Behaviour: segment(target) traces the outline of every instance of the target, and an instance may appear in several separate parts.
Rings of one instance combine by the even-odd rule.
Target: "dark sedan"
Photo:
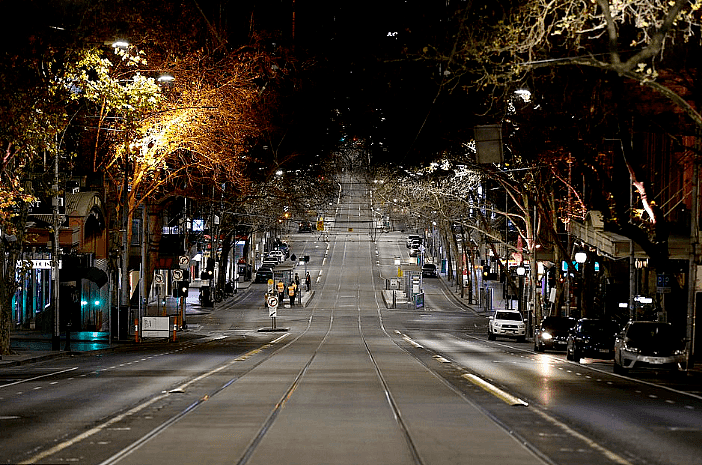
[[[436,265],[435,264],[431,264],[427,263],[429,264],[424,264],[422,267],[422,276],[425,277],[438,277]]]
[[[580,359],[585,357],[605,359],[612,359],[614,351],[614,341],[619,328],[617,324],[611,320],[583,318],[579,320],[576,325],[570,332],[567,342],[567,358],[570,360],[580,361]]]
[[[255,281],[257,283],[265,283],[273,279],[273,269],[263,266],[261,266],[257,271]]]
[[[541,352],[547,349],[552,350],[565,350],[567,346],[567,341],[570,329],[574,327],[576,323],[575,319],[570,317],[550,316],[544,319],[541,324],[536,329],[534,340],[534,350]]]

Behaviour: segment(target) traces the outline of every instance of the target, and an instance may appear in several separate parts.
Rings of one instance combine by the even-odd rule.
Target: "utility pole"
[[[141,328],[142,317],[147,315],[148,304],[147,285],[146,287],[147,277],[147,262],[148,244],[147,240],[148,226],[148,215],[146,202],[144,202],[142,211],[141,232],[141,261],[140,292],[141,296],[138,319],[139,319],[139,328]]]
[[[125,131],[125,144],[123,182],[121,196],[121,247],[122,245],[121,254],[120,299],[120,312],[123,313],[121,317],[129,321],[130,297],[130,289],[128,272],[129,252],[128,236],[129,220],[129,201],[128,197],[129,181],[129,169],[130,165],[129,158],[129,150],[128,137]]]
[[[686,332],[687,369],[691,368],[693,364],[695,337],[697,283],[697,273],[698,269],[697,262],[697,255],[699,244],[699,222],[698,215],[700,206],[699,197],[699,162],[695,159],[693,163],[692,191],[691,206],[689,268],[688,293]]]
[[[54,312],[54,320],[52,340],[52,350],[58,351],[60,349],[59,290],[60,285],[59,272],[60,267],[59,254],[60,248],[59,244],[60,236],[60,227],[61,221],[59,207],[63,205],[63,198],[59,196],[59,152],[57,143],[54,164],[54,182],[52,186],[53,195],[52,202],[53,237],[52,264],[53,286],[52,292]]]

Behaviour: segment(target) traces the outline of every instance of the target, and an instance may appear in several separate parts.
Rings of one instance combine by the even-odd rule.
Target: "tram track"
[[[324,336],[315,350],[271,412],[266,421],[249,445],[236,465],[246,465],[274,423],[278,415],[301,383],[313,362],[324,346],[333,327],[334,319],[334,309],[338,306],[342,290],[341,284],[346,277],[342,274],[336,286],[336,300],[329,317],[329,326]],[[425,465],[421,457],[408,428],[404,421],[398,404],[393,397],[392,393],[380,367],[376,361],[363,330],[361,305],[356,305],[358,314],[357,319],[358,332],[382,389],[394,419],[406,442],[411,456],[415,465]],[[367,241],[370,246],[367,253],[369,270],[373,268],[373,259],[370,248],[371,241]],[[360,303],[360,286],[357,276],[355,301]],[[341,269],[345,269],[343,261],[347,258],[346,250],[347,241],[344,241],[344,250],[341,258],[342,262]],[[336,257],[336,248],[339,242],[335,241],[330,260],[333,261]],[[321,293],[333,285],[325,281]],[[317,308],[318,303],[314,304],[313,315]],[[374,294],[376,294],[375,282],[373,285]],[[347,223],[358,220],[348,219]],[[343,291],[348,293],[348,288]]]

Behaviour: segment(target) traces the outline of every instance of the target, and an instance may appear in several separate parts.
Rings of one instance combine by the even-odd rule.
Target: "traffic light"
[[[215,260],[212,258],[208,258],[206,264],[206,272],[208,276],[207,280],[208,279],[210,279],[214,276]]]
[[[176,281],[175,284],[173,291],[173,296],[177,298],[180,297],[187,297],[188,295],[189,283],[188,281]]]

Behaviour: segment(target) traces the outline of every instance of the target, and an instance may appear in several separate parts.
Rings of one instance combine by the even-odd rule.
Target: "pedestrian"
[[[295,281],[296,289],[300,289],[300,279],[298,273],[295,273]]]
[[[284,297],[285,290],[285,286],[282,280],[277,283],[277,289],[278,293],[279,301],[282,304]]]
[[[309,293],[309,291],[311,287],[311,278],[309,272],[307,272],[305,279],[306,289]]]
[[[294,306],[295,297],[296,295],[296,288],[294,282],[293,283],[292,281],[288,287],[288,293],[290,300],[290,307]]]

